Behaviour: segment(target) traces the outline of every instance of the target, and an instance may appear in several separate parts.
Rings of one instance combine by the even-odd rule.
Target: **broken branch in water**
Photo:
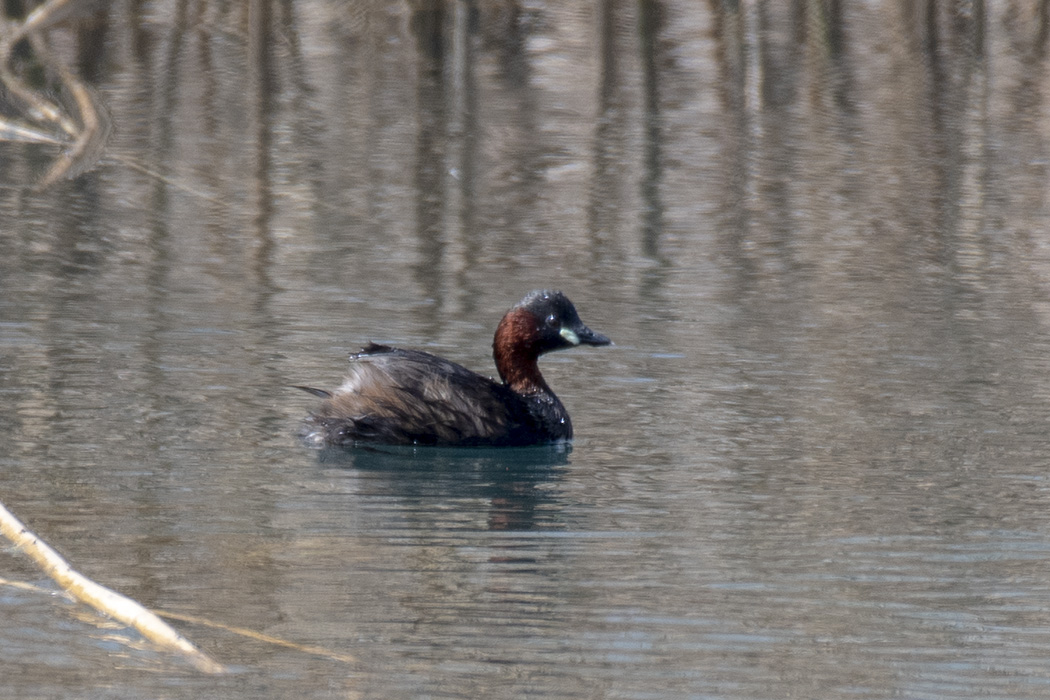
[[[137,602],[97,583],[74,570],[65,559],[21,523],[4,505],[0,502],[0,533],[27,554],[67,593],[107,615],[134,628],[146,638],[166,649],[182,653],[201,671],[209,673],[222,673],[225,668],[200,650],[156,615]]]

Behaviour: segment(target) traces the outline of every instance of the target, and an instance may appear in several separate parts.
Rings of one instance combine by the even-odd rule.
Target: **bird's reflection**
[[[555,480],[569,461],[572,448],[568,443],[520,448],[478,448],[378,447],[347,449],[330,448],[319,451],[319,462],[325,466],[357,470],[370,474],[373,486],[405,500],[425,502],[461,500],[482,500],[488,503],[487,528],[493,531],[517,531],[537,529],[537,513],[556,505],[555,490],[543,487]]]

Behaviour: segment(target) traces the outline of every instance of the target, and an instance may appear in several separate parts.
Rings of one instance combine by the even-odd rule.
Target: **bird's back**
[[[332,392],[317,392],[328,397],[308,420],[305,430],[308,440],[331,445],[348,445],[358,443],[439,445],[499,445],[530,444],[571,437],[571,426],[559,431],[557,425],[564,410],[554,397],[555,406],[547,406],[516,394],[505,386],[446,359],[424,352],[371,344],[351,358],[348,377],[341,387]],[[560,412],[554,419],[554,434],[543,423],[551,411]]]

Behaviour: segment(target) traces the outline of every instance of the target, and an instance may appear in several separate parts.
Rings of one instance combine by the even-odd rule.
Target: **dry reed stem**
[[[208,673],[222,673],[226,668],[205,654],[156,615],[137,602],[113,591],[89,579],[73,569],[64,558],[27,528],[0,502],[0,533],[33,559],[44,572],[69,594],[99,611],[135,629],[146,638],[166,649],[180,652],[199,670]]]

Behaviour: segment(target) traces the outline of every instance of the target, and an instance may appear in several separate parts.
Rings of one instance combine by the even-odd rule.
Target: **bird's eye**
[[[550,327],[556,327],[559,325],[558,320],[555,314],[550,314],[546,319],[546,324]]]

